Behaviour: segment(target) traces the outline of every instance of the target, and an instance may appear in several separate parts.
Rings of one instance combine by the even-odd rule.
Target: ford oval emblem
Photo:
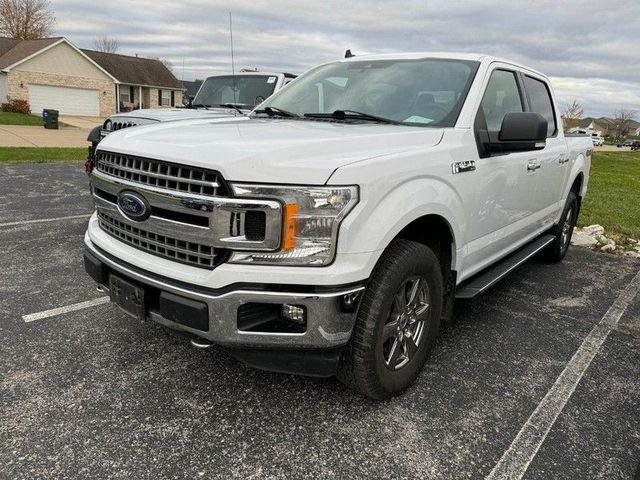
[[[118,195],[118,206],[122,214],[134,221],[143,221],[150,217],[151,211],[149,204],[143,196],[135,192],[129,191],[121,191]]]

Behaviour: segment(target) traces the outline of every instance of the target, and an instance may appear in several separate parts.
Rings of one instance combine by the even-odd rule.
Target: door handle
[[[563,154],[561,155],[560,155],[558,159],[559,163],[559,164],[563,164],[569,162],[569,155]]]
[[[542,165],[535,160],[529,160],[527,163],[527,170],[530,171],[534,171],[540,168],[541,166]]]

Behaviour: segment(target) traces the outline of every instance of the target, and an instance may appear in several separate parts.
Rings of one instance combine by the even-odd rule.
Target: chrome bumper
[[[199,330],[168,320],[152,310],[147,312],[147,318],[176,330],[187,332],[222,346],[236,348],[245,348],[250,347],[288,349],[304,348],[313,349],[327,349],[344,346],[350,339],[355,320],[356,311],[345,311],[342,298],[363,292],[364,286],[347,287],[321,293],[308,293],[239,289],[219,294],[209,293],[198,289],[170,283],[152,275],[123,265],[94,246],[87,233],[84,240],[86,251],[104,264],[109,271],[139,284],[207,304],[209,320],[209,327],[207,331]],[[293,304],[305,306],[307,314],[307,324],[305,333],[246,332],[237,330],[238,307],[247,303]],[[101,284],[102,288],[108,291],[108,284]]]

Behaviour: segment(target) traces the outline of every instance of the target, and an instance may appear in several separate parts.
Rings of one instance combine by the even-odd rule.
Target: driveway
[[[82,128],[61,126],[58,130],[45,129],[44,127],[38,126],[0,125],[0,147],[88,147],[87,138],[89,130]]]
[[[183,337],[156,324],[134,320],[106,301],[82,269],[82,238],[91,209],[86,177],[76,165],[0,165],[0,266],[0,339],[0,478],[344,478],[547,479],[632,479],[640,459],[640,261],[571,247],[565,262],[551,265],[534,258],[478,299],[456,304],[455,324],[442,333],[419,379],[405,394],[384,403],[373,403],[349,391],[333,379],[314,379],[258,371],[240,364],[218,349],[194,350]]]
[[[74,116],[60,116],[59,121],[71,126],[87,130],[89,131],[95,127],[103,124],[106,119],[105,117],[96,117]]]

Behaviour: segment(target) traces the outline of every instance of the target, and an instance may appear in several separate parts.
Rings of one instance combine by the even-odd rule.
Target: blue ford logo
[[[143,196],[137,193],[130,191],[121,191],[118,196],[118,205],[122,213],[127,217],[135,221],[143,221],[150,217],[151,211],[149,204]]]

